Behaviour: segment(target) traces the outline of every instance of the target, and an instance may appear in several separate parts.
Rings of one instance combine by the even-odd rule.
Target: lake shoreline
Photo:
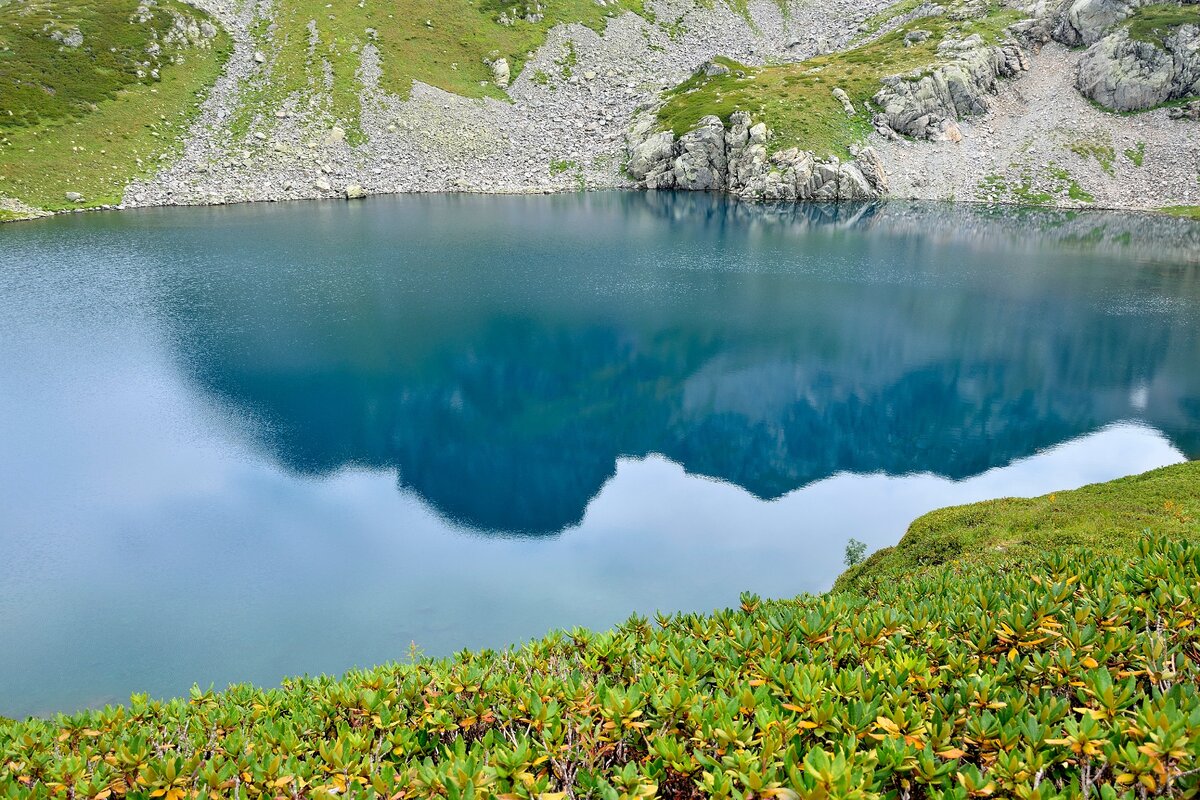
[[[353,204],[378,199],[425,196],[535,197],[540,196],[629,192],[649,194],[672,193],[693,194],[687,190],[640,189],[632,186],[615,186],[584,189],[532,187],[488,190],[450,190],[442,189],[384,192],[353,197],[331,197],[317,193],[311,195],[280,198],[239,200],[222,203],[201,202],[167,203],[147,205],[109,205],[51,210],[29,210],[26,216],[19,216],[22,212],[12,211],[13,216],[0,216],[0,224],[22,222],[97,212],[113,212],[160,208],[213,208],[258,205],[280,205],[318,201]],[[885,197],[874,200],[831,201],[846,204],[876,203],[944,205],[983,209],[1059,212],[1115,212],[1170,217],[1195,220],[1200,218],[1200,205],[1166,207],[1028,204],[1015,201],[951,200],[923,198]],[[799,201],[774,201],[738,197],[718,192],[695,192],[700,195],[711,194],[735,202],[767,207],[793,205],[798,207],[831,205],[830,201],[807,200]]]

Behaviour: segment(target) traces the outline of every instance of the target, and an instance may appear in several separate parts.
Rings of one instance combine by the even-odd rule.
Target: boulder
[[[499,58],[491,62],[491,68],[495,84],[500,88],[506,88],[510,85],[511,75],[510,66],[506,58]]]
[[[346,199],[349,200],[363,199],[368,195],[361,185],[353,184],[345,186],[344,194]]]
[[[663,178],[670,173],[675,153],[675,136],[669,131],[651,133],[646,138],[631,146],[629,160],[625,170],[634,180],[645,184],[650,188],[670,188],[663,185]]]
[[[630,133],[628,144],[630,155],[626,171],[641,189],[669,188],[698,191],[722,191],[745,199],[777,202],[858,200],[877,199],[886,195],[888,184],[882,163],[872,147],[857,152],[853,161],[819,160],[810,152],[794,146],[768,154],[769,131],[764,123],[754,124],[748,112],[731,113],[728,129],[714,115],[701,119],[695,128],[677,139],[669,132],[656,131],[653,115],[644,116]]]
[[[855,116],[856,112],[852,102],[846,92],[839,87],[835,87],[832,91],[834,98],[840,102],[847,116]]]
[[[1175,120],[1200,121],[1200,100],[1192,101],[1181,106],[1170,109],[1168,113],[1169,118]]]
[[[1080,59],[1076,82],[1077,87],[1082,94],[1107,108],[1124,111],[1148,109],[1172,100],[1200,93],[1200,26],[1184,24],[1166,36],[1161,47],[1155,42],[1140,41],[1131,38],[1127,29],[1121,28],[1092,45]]]
[[[911,47],[917,44],[925,42],[931,35],[931,31],[920,29],[910,30],[905,33],[904,40],[905,47]]]
[[[1091,45],[1103,38],[1115,25],[1129,16],[1140,7],[1146,4],[1145,0],[1075,0],[1067,5],[1053,32],[1053,38],[1069,46]]]
[[[64,196],[67,201],[76,203],[84,201],[83,195],[77,192],[71,191],[67,191]]]

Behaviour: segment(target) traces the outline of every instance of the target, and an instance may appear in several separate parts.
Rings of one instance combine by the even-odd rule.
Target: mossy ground
[[[218,29],[213,39],[194,45],[168,42],[167,36],[176,15],[196,21],[208,20],[204,14],[175,0],[160,0],[150,20],[138,21],[134,0],[39,0],[35,2],[0,3],[0,151],[0,197],[7,196],[49,210],[117,203],[130,178],[154,171],[161,156],[175,151],[203,96],[219,74],[232,46],[228,35]],[[57,30],[64,36],[78,30],[83,44],[73,48],[49,36]],[[65,200],[66,192],[77,192],[85,198],[80,204]],[[147,55],[155,43],[161,48],[157,57]]]
[[[1200,206],[1190,205],[1181,205],[1177,206],[1169,206],[1161,208],[1160,211],[1175,216],[1200,220]]]
[[[1176,536],[1200,537],[1200,462],[1191,462],[1119,480],[1030,499],[1001,499],[935,511],[916,520],[897,546],[880,550],[839,577],[834,590],[865,591],[949,562],[967,562],[991,567],[1016,564],[1039,558],[1045,553],[1066,547],[1082,546],[1119,557],[1133,552],[1135,538],[1129,534],[1147,529]]]
[[[701,117],[712,114],[727,122],[733,111],[748,111],[756,122],[765,122],[774,135],[769,146],[775,151],[795,146],[822,155],[848,156],[850,146],[865,139],[872,130],[867,102],[878,92],[882,78],[898,74],[919,74],[940,62],[936,46],[947,36],[978,33],[989,41],[998,41],[1004,28],[1019,18],[1019,13],[996,5],[982,15],[959,19],[955,13],[919,19],[878,38],[845,51],[819,56],[794,64],[752,67],[725,60],[731,71],[728,75],[711,76],[697,75],[670,91],[658,115],[661,125],[679,136],[693,128]],[[832,92],[835,87],[844,90],[859,112],[849,117]],[[906,48],[903,36],[915,28],[930,31],[928,40]]]
[[[1200,26],[1200,5],[1152,4],[1137,9],[1122,23],[1128,28],[1130,37],[1134,40],[1148,42],[1163,48],[1165,39],[1175,30],[1183,25],[1188,24]]]

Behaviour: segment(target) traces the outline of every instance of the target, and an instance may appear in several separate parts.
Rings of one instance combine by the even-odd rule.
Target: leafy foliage
[[[855,538],[851,538],[848,542],[845,549],[844,561],[845,567],[851,567],[855,566],[863,561],[866,555],[867,544]]]
[[[376,797],[633,798],[935,798],[947,800],[999,796],[1033,799],[1191,797],[1200,789],[1200,696],[1196,693],[1200,637],[1200,546],[1162,536],[1138,541],[1134,558],[1103,557],[1081,550],[1052,553],[1023,570],[996,570],[977,564],[945,565],[908,581],[885,583],[869,598],[847,593],[769,602],[747,594],[737,610],[631,619],[613,631],[556,633],[516,651],[460,653],[454,660],[392,665],[333,678],[300,679],[268,692],[238,685],[220,694],[194,689],[189,699],[161,703],[136,695],[129,706],[0,727],[0,798]]]

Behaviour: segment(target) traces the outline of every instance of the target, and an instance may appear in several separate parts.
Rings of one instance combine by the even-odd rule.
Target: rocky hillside
[[[1200,5],[1143,4],[1138,0],[898,0],[338,0],[81,0],[0,0],[0,219],[86,207],[221,203],[416,191],[528,192],[635,186],[723,191],[750,198],[831,200],[898,197],[1136,208],[1191,207],[1200,200],[1200,41]]]

